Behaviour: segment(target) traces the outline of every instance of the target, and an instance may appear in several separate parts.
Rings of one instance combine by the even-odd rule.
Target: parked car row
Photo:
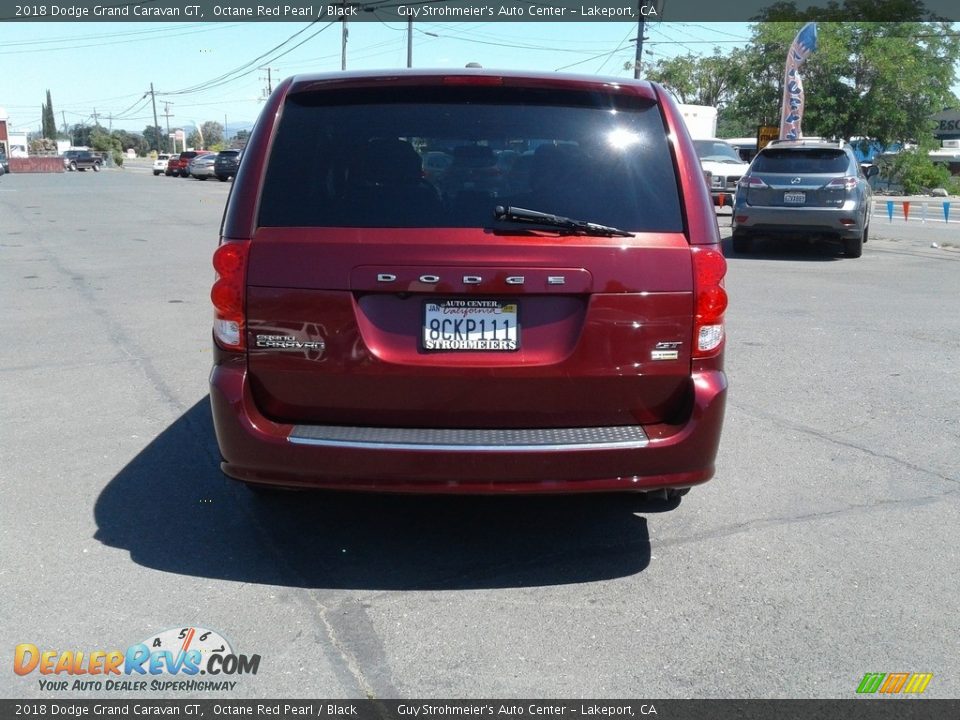
[[[152,174],[186,178],[191,177],[201,180],[205,180],[211,177],[215,177],[221,181],[226,181],[236,175],[242,153],[240,150],[225,150],[218,153],[206,150],[192,150],[174,154],[160,153],[154,162]]]

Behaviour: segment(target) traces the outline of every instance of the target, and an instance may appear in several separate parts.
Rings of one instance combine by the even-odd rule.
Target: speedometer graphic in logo
[[[174,656],[194,651],[200,652],[204,660],[212,654],[217,653],[225,655],[233,655],[233,650],[230,644],[221,634],[216,631],[201,627],[193,627],[173,628],[166,630],[144,640],[143,644],[147,646],[151,652],[162,651],[171,652]]]

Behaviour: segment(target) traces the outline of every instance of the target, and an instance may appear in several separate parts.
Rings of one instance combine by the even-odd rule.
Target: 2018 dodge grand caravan
[[[695,150],[674,101],[654,83],[559,75],[465,71],[344,73],[287,78],[272,94],[250,139],[225,212],[220,245],[214,255],[215,361],[210,380],[213,414],[225,474],[253,485],[436,493],[528,493],[661,490],[674,497],[712,477],[721,430],[727,384],[723,369],[726,264],[720,249],[717,221]],[[424,172],[424,157],[449,157]]]

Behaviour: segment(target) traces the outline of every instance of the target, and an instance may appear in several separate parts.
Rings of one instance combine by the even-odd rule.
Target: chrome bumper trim
[[[297,425],[287,438],[291,444],[378,450],[399,450],[441,452],[534,452],[598,450],[642,448],[650,443],[641,426],[589,427],[585,428],[503,429],[459,429],[391,428]]]

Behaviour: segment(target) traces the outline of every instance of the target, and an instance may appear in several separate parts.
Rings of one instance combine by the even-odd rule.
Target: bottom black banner
[[[523,700],[516,699],[448,700],[123,700],[0,700],[0,717],[4,720],[22,718],[62,719],[123,717],[128,718],[184,717],[191,718],[252,718],[256,720],[298,720],[311,717],[368,720],[448,720],[452,718],[504,720],[528,719],[577,720],[606,720],[625,718],[683,720],[834,720],[893,720],[901,718],[939,720],[960,718],[960,700],[889,699],[813,700]]]

